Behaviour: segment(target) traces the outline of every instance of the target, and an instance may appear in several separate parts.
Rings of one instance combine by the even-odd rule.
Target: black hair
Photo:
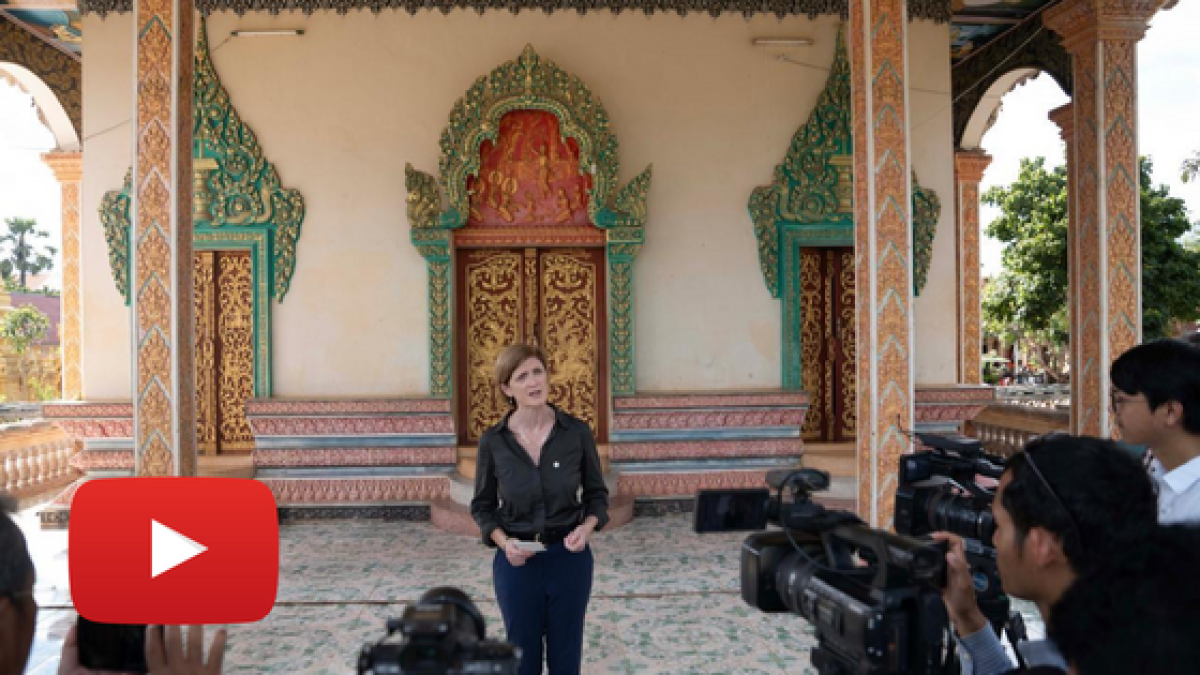
[[[1034,439],[1008,461],[1006,469],[1010,479],[1002,494],[1002,503],[1015,525],[1018,547],[1023,546],[1024,538],[1032,527],[1040,527],[1060,538],[1066,557],[1076,573],[1082,572],[1092,560],[1103,557],[1109,549],[1129,538],[1143,536],[1157,525],[1157,498],[1151,480],[1138,461],[1113,441],[1090,437],[1055,434]]]
[[[3,493],[0,493],[0,597],[6,597],[26,589],[34,570],[23,533],[9,514],[15,511],[16,502]]]
[[[1128,395],[1145,394],[1151,411],[1170,401],[1178,401],[1183,407],[1183,426],[1190,434],[1200,434],[1200,347],[1181,340],[1161,339],[1136,346],[1122,354],[1111,366],[1110,377],[1114,386]]]
[[[1164,526],[1134,546],[1127,547],[1108,558],[1077,580],[1054,607],[1048,626],[1049,635],[1080,675],[1127,675],[1131,673],[1152,673],[1156,675],[1194,674],[1200,661],[1200,640],[1196,639],[1196,626],[1200,625],[1200,584],[1195,583],[1195,573],[1200,567],[1200,525],[1192,523]]]

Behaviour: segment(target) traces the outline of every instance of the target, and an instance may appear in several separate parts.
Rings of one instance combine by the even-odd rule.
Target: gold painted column
[[[1081,315],[1080,301],[1081,297],[1079,259],[1080,234],[1077,230],[1078,221],[1077,210],[1077,179],[1076,172],[1078,165],[1075,157],[1074,108],[1072,102],[1050,111],[1048,117],[1060,128],[1060,135],[1065,144],[1065,154],[1067,181],[1067,206],[1068,288],[1069,361],[1071,373],[1070,384],[1071,399],[1073,403],[1079,401],[1081,378],[1075,377],[1076,373],[1081,372],[1080,345],[1081,329],[1079,323]],[[1070,433],[1081,434],[1079,425],[1082,406],[1073,404],[1070,408]]]
[[[82,173],[82,152],[51,152],[42,155],[42,159],[52,170],[61,187],[61,212],[63,271],[61,305],[60,339],[62,367],[61,397],[65,400],[80,400],[82,390],[82,365],[81,361],[82,317],[80,286],[80,188]]]
[[[1076,337],[1072,345],[1072,380],[1078,382],[1073,402],[1073,429],[1087,435],[1108,436],[1111,432],[1108,371],[1112,360],[1141,340],[1141,293],[1139,183],[1136,106],[1137,92],[1136,44],[1144,35],[1147,23],[1164,0],[1066,0],[1043,13],[1045,25],[1063,37],[1063,45],[1073,58],[1074,159],[1078,166],[1072,170],[1075,206],[1078,265]]]
[[[192,0],[134,0],[135,26],[136,107],[134,125],[136,155],[133,172],[131,285],[134,346],[134,420],[136,476],[194,475],[196,464],[193,337],[192,176],[193,81],[194,59],[194,8]]]
[[[981,240],[979,183],[993,158],[980,150],[960,150],[955,153],[957,225],[959,323],[958,322],[959,382],[963,384],[982,384],[981,272],[980,253]]]
[[[858,514],[873,526],[889,526],[892,521],[898,457],[910,448],[904,431],[913,429],[913,305],[910,160],[908,152],[908,129],[906,35],[907,21],[905,0],[849,0],[849,42],[851,50],[852,123],[853,127],[857,345],[858,349],[857,406]]]

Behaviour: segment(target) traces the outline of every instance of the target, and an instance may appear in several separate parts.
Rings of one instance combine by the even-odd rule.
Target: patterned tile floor
[[[788,614],[761,614],[741,601],[738,588],[741,533],[699,536],[691,532],[691,514],[636,518],[629,526],[594,537],[596,572],[585,637],[583,673],[770,673],[815,674],[807,654],[816,641],[806,621]],[[259,623],[231,626],[225,669],[226,673],[352,674],[361,645],[382,638],[386,617],[397,616],[426,590],[437,585],[458,585],[474,599],[484,614],[491,637],[503,638],[503,629],[490,580],[491,555],[476,540],[442,532],[426,523],[345,520],[286,522],[281,528],[281,566],[277,602],[271,614]],[[66,531],[40,531],[32,509],[19,515],[39,572],[36,593],[41,609],[28,673],[56,674],[62,640],[76,616],[70,604]],[[1020,603],[1032,637],[1041,637],[1043,627],[1033,607]]]
[[[741,534],[699,536],[690,531],[690,514],[639,518],[625,528],[596,535],[593,544],[596,561],[594,588],[587,620],[583,671],[594,673],[816,673],[808,664],[808,652],[814,641],[811,628],[795,615],[763,615],[743,603],[737,590]],[[477,540],[440,532],[427,523],[346,520],[288,522],[281,527],[281,570],[276,607],[266,619],[254,624],[231,626],[226,662],[227,673],[352,673],[360,646],[383,636],[386,617],[397,615],[429,587],[448,584],[462,587],[480,606],[492,637],[504,637],[491,583],[491,555]],[[56,672],[62,640],[76,617],[70,605],[66,532],[39,530],[32,509],[19,515],[38,568],[37,599],[42,607],[28,672],[40,675]]]

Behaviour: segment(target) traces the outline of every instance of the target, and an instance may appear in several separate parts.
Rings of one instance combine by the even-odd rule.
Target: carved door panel
[[[855,306],[854,288],[855,274],[853,248],[803,248],[801,254],[801,346],[803,387],[810,395],[810,405],[802,435],[806,441],[837,442],[852,440],[856,432]]]
[[[195,255],[195,312],[197,412],[197,440],[200,451],[205,455],[248,453],[253,449],[254,441],[245,413],[245,402],[253,396],[253,348],[251,284],[251,260],[247,251],[197,251]]]
[[[460,443],[476,445],[481,434],[500,419],[509,407],[494,381],[494,365],[500,350],[519,340],[543,346],[549,362],[552,403],[590,424],[599,439],[607,433],[607,383],[604,254],[602,249],[524,249],[466,249],[458,252],[458,358],[457,379]]]

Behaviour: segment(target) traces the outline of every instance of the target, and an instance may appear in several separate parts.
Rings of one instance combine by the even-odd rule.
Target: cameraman
[[[1079,575],[1127,539],[1144,536],[1157,525],[1154,488],[1138,461],[1108,440],[1059,434],[1032,440],[1008,462],[991,506],[996,527],[993,538],[1002,585],[1007,594],[1034,602],[1045,619],[1049,617],[1053,606]],[[946,532],[934,536],[949,542],[947,583],[942,596],[962,647],[973,663],[975,675],[994,675],[1011,671],[1014,667],[978,605],[962,539]],[[1055,644],[1045,640],[1020,643],[1017,647],[1029,667],[1067,668]]]

